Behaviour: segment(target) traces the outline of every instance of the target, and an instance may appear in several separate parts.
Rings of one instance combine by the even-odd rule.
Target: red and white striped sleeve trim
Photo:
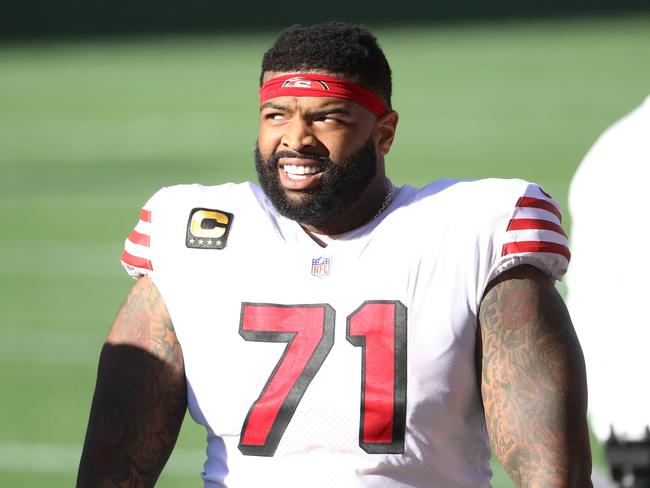
[[[571,256],[568,245],[568,237],[561,225],[562,218],[560,209],[556,202],[538,186],[531,186],[522,197],[517,200],[515,210],[507,226],[506,239],[502,247],[501,257],[510,255],[543,253],[561,256],[566,260],[566,268]]]
[[[139,222],[126,239],[124,250],[121,256],[121,262],[129,275],[137,278],[149,274],[153,269],[151,258],[150,237],[151,239],[152,214],[150,210],[146,209],[142,209]]]

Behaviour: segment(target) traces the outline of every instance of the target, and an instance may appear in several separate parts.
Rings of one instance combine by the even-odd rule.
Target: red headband
[[[357,83],[314,73],[296,73],[276,77],[265,82],[260,89],[260,105],[271,99],[284,96],[297,96],[330,97],[350,100],[365,108],[377,116],[385,114],[388,110],[385,104],[379,97],[369,90]]]

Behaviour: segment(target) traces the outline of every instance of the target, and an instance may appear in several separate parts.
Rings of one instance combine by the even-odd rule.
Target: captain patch
[[[226,247],[227,240],[234,215],[230,213],[215,209],[195,208],[190,213],[187,227],[186,238],[186,245],[189,248],[206,249],[222,249]]]

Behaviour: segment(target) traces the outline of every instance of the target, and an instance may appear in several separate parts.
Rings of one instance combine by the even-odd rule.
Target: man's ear
[[[375,146],[378,154],[382,156],[388,154],[393,142],[399,118],[397,111],[390,111],[379,117],[375,125]]]

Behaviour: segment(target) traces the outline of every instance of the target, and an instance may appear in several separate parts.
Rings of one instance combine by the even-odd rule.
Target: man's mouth
[[[284,151],[277,153],[274,157],[279,174],[281,184],[285,190],[294,191],[300,191],[311,190],[317,187],[324,173],[329,167],[331,163],[327,158],[315,154],[297,153]]]
[[[313,165],[298,165],[284,164],[282,167],[284,171],[289,178],[293,180],[304,180],[308,178],[308,175],[312,175],[317,173],[321,171],[319,166]]]

